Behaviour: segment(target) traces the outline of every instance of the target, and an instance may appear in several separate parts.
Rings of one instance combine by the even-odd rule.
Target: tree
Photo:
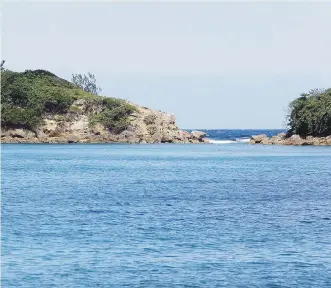
[[[77,74],[72,74],[72,82],[79,87],[86,91],[91,93],[95,95],[99,95],[97,94],[102,91],[100,87],[97,87],[96,82],[95,76],[91,73],[89,71],[87,75]]]
[[[0,65],[0,69],[2,72],[5,68],[4,67],[5,60],[2,60]]]
[[[331,89],[316,89],[308,91],[310,92],[301,94],[299,98],[296,99],[290,103],[288,116],[287,116],[289,128],[289,132],[294,134],[298,134],[301,136],[316,136],[321,137],[331,135]]]

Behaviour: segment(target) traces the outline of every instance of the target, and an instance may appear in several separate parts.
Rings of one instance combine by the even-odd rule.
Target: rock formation
[[[304,137],[299,137],[301,136],[295,134],[293,135],[286,135],[285,133],[281,133],[277,135],[270,137],[264,134],[252,136],[249,142],[249,144],[253,144],[274,145],[291,145],[295,146],[308,145],[322,146],[331,145],[331,135],[326,137],[314,137],[310,136]]]
[[[102,105],[91,104],[86,100],[80,99],[73,102],[68,112],[64,114],[57,114],[51,113],[45,114],[41,123],[35,130],[12,127],[6,129],[2,126],[1,137],[1,143],[117,143],[209,143],[205,138],[206,133],[198,131],[189,132],[178,129],[175,116],[159,111],[155,111],[148,108],[139,106],[133,103],[127,102],[136,107],[136,111],[130,116],[130,123],[126,129],[119,133],[114,133],[105,127],[100,123],[91,124],[90,118],[102,111]]]

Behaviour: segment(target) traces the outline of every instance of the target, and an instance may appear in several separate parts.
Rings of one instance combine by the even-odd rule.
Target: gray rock
[[[267,135],[265,134],[262,134],[258,135],[253,135],[251,138],[249,143],[252,144],[254,144],[261,143],[263,139],[267,138],[268,139]]]
[[[292,145],[296,146],[306,144],[307,146],[307,142],[303,142],[305,141],[298,135],[292,135],[292,136],[284,140],[282,144],[285,145]]]
[[[26,132],[22,129],[14,129],[16,130],[12,130],[8,131],[8,134],[12,137],[21,138],[25,138],[26,136]]]
[[[69,137],[68,135],[67,142],[70,143],[75,143],[79,142],[80,138],[78,136],[74,135],[70,135]]]
[[[264,145],[269,145],[273,143],[271,140],[271,138],[270,140],[267,136],[266,138],[263,138],[260,143]]]
[[[201,131],[192,131],[191,134],[192,135],[194,139],[201,141],[202,141],[202,140],[206,135],[207,134]]]

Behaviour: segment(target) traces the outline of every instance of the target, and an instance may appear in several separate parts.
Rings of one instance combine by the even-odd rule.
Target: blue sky
[[[331,25],[331,3],[297,2],[174,2],[162,3],[140,2],[119,2],[41,3],[7,2],[3,4],[1,24],[2,32],[1,50],[2,58],[6,60],[7,68],[19,71],[27,69],[46,69],[69,80],[72,73],[94,72],[104,95],[124,98],[142,105],[176,114],[178,125],[183,128],[283,128],[287,104],[301,93],[313,88],[326,88],[331,86],[331,40],[329,36]]]

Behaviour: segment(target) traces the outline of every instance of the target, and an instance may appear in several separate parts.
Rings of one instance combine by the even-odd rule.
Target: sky
[[[28,69],[43,69],[48,70],[63,78],[70,80],[72,73],[94,73],[103,95],[123,98],[144,106],[175,114],[180,128],[218,129],[245,129],[284,128],[286,112],[289,102],[310,89],[331,87],[331,36],[331,2],[248,2],[125,2],[37,2],[7,1],[2,4],[1,27],[1,58],[6,60],[6,68],[17,71]]]

